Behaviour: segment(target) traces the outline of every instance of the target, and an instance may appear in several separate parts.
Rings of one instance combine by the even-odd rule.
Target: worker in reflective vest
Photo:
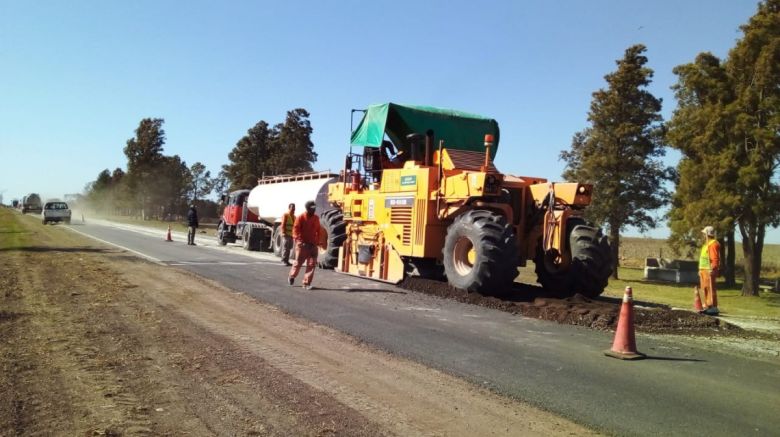
[[[701,231],[704,235],[705,241],[700,253],[699,264],[700,288],[704,291],[705,303],[705,309],[701,312],[708,315],[718,315],[719,313],[717,301],[716,280],[719,273],[719,267],[720,245],[716,238],[715,229],[711,226],[707,226]]]
[[[301,266],[305,264],[306,268],[302,283],[303,288],[307,290],[311,290],[313,277],[318,255],[318,246],[320,239],[320,224],[319,217],[315,214],[316,206],[314,201],[309,201],[305,203],[306,212],[298,216],[295,221],[293,228],[293,236],[296,248],[295,259],[288,278],[288,284],[293,285],[294,281],[300,270]]]
[[[282,263],[287,266],[292,265],[289,261],[291,250],[293,246],[293,228],[295,220],[295,204],[291,202],[288,206],[288,211],[284,214],[280,225],[282,234],[282,240],[281,255]]]

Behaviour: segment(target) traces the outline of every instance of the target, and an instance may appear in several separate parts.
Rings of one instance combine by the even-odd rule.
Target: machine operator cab
[[[488,152],[491,160],[495,155],[499,139],[499,131],[497,121],[489,118],[463,112],[422,106],[403,105],[392,103],[370,105],[364,112],[363,118],[352,133],[351,140],[352,151],[347,157],[344,173],[344,180],[353,192],[358,189],[377,189],[381,186],[382,170],[399,169],[410,166],[410,161],[420,166],[435,166],[434,157],[438,148],[443,146],[449,150],[460,150],[485,154],[483,139],[487,133],[494,139],[494,147]],[[354,153],[358,146],[361,153]]]

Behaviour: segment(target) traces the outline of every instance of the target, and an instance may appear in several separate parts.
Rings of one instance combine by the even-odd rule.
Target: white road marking
[[[69,230],[90,238],[109,245],[114,246],[121,249],[135,254],[158,264],[165,265],[161,260],[151,256],[135,250],[126,247],[91,235],[77,230],[71,227],[65,227]]]
[[[246,262],[217,261],[170,261],[165,264],[172,265],[233,265],[237,266],[252,265],[267,265],[278,264],[280,263],[268,262],[264,261]]]

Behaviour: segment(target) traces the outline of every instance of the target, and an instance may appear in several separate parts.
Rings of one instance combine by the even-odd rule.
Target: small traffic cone
[[[703,307],[700,296],[699,287],[695,285],[694,290],[694,310],[698,312],[699,312],[703,311]]]
[[[616,358],[626,360],[631,360],[642,359],[647,356],[637,351],[633,323],[633,304],[632,289],[629,285],[625,290],[617,327],[613,344],[611,350],[605,351],[605,355]]]
[[[166,242],[172,242],[171,229],[171,227],[172,226],[168,225],[167,233]]]

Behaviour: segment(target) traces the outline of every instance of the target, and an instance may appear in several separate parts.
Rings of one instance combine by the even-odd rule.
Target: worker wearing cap
[[[716,281],[719,271],[720,245],[716,238],[715,229],[711,226],[707,226],[701,231],[704,236],[705,240],[700,252],[699,265],[700,287],[704,292],[705,302],[705,309],[701,312],[708,315],[718,315],[719,311],[717,305]]]
[[[305,205],[306,211],[297,217],[293,226],[293,238],[295,242],[296,250],[295,260],[289,274],[288,281],[288,285],[293,285],[302,264],[306,263],[306,269],[303,280],[303,288],[308,290],[312,289],[312,281],[317,260],[320,234],[320,223],[319,218],[315,213],[316,207],[314,201],[308,201]]]
[[[293,228],[295,220],[295,204],[291,202],[288,206],[288,211],[284,214],[280,225],[282,234],[282,242],[281,255],[282,263],[287,266],[292,265],[289,261],[290,255],[293,245]]]

